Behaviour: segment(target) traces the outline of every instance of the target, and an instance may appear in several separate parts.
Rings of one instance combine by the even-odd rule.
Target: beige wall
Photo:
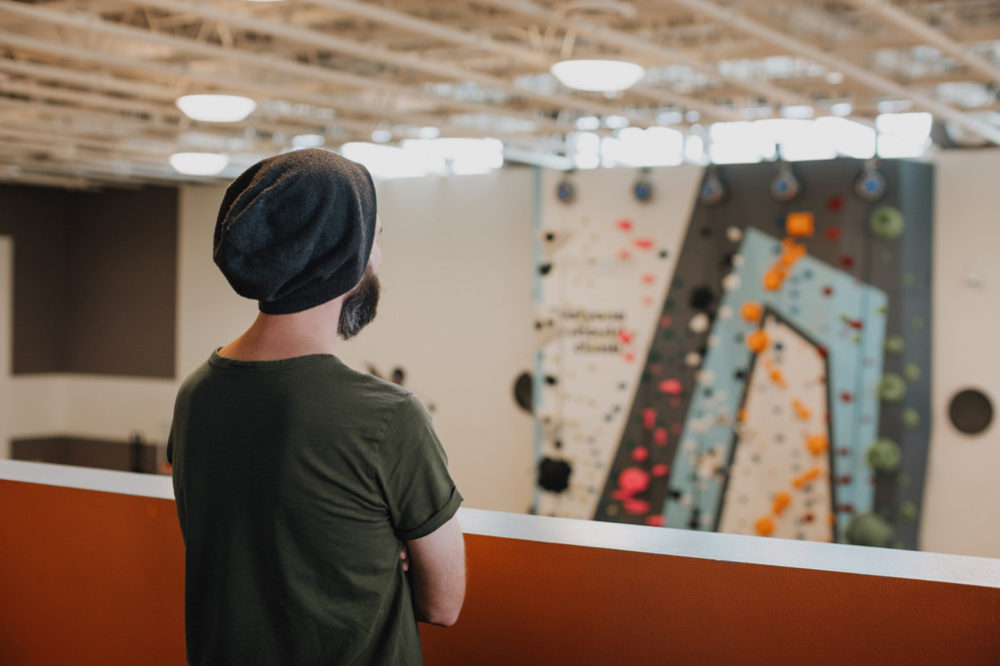
[[[921,527],[921,548],[926,550],[1000,557],[1000,430],[1000,354],[997,343],[1000,327],[1000,190],[1000,150],[943,153],[937,157],[934,224],[932,398],[933,418],[923,521]],[[995,412],[993,425],[979,436],[964,435],[951,426],[948,416],[949,401],[958,390],[971,387],[978,388],[992,399]],[[970,272],[982,278],[982,286],[974,287],[967,282]]]

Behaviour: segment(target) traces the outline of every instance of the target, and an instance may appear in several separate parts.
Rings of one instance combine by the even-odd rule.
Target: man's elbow
[[[420,609],[419,615],[422,620],[431,624],[443,627],[449,627],[455,624],[459,617],[463,602],[463,596],[455,598],[443,603],[439,603],[429,607]]]

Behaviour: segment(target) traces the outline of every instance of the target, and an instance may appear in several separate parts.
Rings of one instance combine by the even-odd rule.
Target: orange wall
[[[468,535],[469,591],[461,619],[453,629],[423,628],[427,664],[532,664],[777,663],[795,661],[817,663],[1000,664],[1000,589],[713,561]],[[183,550],[172,501],[0,480],[0,664],[146,665],[183,663]]]

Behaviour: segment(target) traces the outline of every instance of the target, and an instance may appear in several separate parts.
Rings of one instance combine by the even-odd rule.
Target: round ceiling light
[[[219,174],[227,165],[229,160],[226,155],[216,153],[198,152],[181,152],[170,155],[169,164],[178,172],[185,175],[210,176]]]
[[[194,94],[180,97],[176,101],[176,105],[188,118],[199,121],[214,122],[239,122],[248,117],[256,108],[256,102],[250,98],[232,95],[208,94]]]
[[[552,66],[550,71],[564,86],[577,90],[596,92],[621,92],[636,84],[643,76],[645,72],[644,68],[634,63],[614,60],[601,60],[584,59],[562,61]]]

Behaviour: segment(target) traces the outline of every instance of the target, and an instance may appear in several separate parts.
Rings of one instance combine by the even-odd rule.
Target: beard
[[[338,334],[343,340],[348,340],[354,337],[366,326],[373,321],[377,313],[377,306],[380,294],[380,282],[369,266],[357,286],[348,294],[343,303],[338,324]]]

